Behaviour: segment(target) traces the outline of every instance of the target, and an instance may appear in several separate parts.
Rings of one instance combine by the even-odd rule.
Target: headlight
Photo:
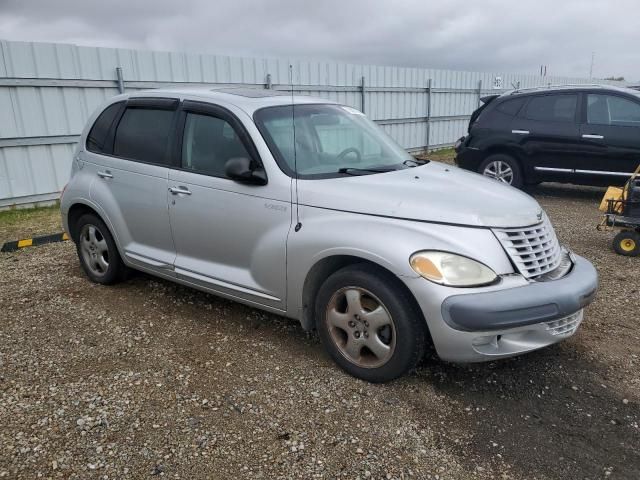
[[[410,264],[414,271],[423,277],[433,282],[438,284],[456,287],[467,287],[487,285],[494,282],[497,278],[496,273],[488,267],[481,263],[466,257],[452,253],[436,251],[422,251],[412,255],[410,259]]]

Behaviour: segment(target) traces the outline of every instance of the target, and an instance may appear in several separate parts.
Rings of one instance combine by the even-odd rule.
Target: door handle
[[[583,133],[582,138],[589,139],[600,139],[600,140],[604,139],[604,137],[603,135],[593,134],[584,134]]]
[[[187,195],[191,195],[191,191],[188,188],[184,187],[169,187],[169,192],[174,195],[180,194]]]
[[[98,171],[97,174],[100,178],[113,178],[113,176],[109,170],[103,172],[102,171]]]
[[[512,134],[525,135],[527,135],[531,133],[527,130],[523,130],[515,129],[513,131],[512,129]]]

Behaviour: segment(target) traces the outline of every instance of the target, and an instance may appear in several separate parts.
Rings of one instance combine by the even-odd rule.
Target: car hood
[[[542,209],[532,197],[514,188],[491,179],[441,163],[432,161],[422,166],[384,173],[317,180],[300,180],[298,186],[300,204],[313,207],[396,218],[479,227],[518,227],[532,225],[541,221]]]

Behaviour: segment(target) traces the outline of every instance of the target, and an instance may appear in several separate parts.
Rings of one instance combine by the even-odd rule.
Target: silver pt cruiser
[[[574,334],[583,318],[583,308],[594,299],[598,274],[590,263],[559,244],[549,219],[533,198],[504,184],[441,163],[416,161],[356,109],[319,99],[282,95],[270,90],[156,90],[115,96],[90,118],[74,155],[71,178],[62,195],[61,206],[64,227],[75,243],[82,268],[92,281],[108,285],[119,280],[132,268],[299,320],[305,329],[317,329],[330,356],[349,374],[377,383],[397,378],[419,362],[429,341],[442,359],[457,362],[475,362],[516,355],[550,345]]]

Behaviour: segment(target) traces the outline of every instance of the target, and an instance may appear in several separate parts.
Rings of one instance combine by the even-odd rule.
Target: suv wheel
[[[485,176],[492,178],[501,182],[518,188],[522,188],[523,182],[522,173],[520,167],[514,158],[505,154],[492,154],[479,165],[478,172]]]
[[[103,221],[93,214],[86,214],[81,216],[76,225],[76,248],[81,265],[87,276],[94,282],[102,284],[113,284],[124,278],[126,272],[126,268],[121,259],[112,236]]]
[[[322,285],[316,300],[316,316],[319,333],[325,348],[336,363],[351,375],[375,383],[393,380],[416,366],[423,356],[426,338],[426,326],[421,316],[416,311],[406,291],[397,285],[397,280],[385,272],[368,265],[357,265],[344,268],[331,275]]]

